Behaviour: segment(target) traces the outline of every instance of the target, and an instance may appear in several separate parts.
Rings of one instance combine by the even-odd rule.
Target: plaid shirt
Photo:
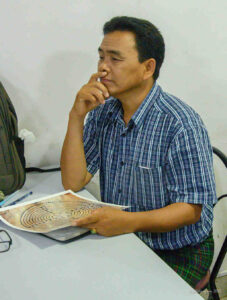
[[[217,202],[216,195],[212,156],[212,150],[206,128],[198,114],[190,107],[179,99],[163,91],[156,82],[125,128],[122,106],[119,100],[112,97],[107,100],[105,104],[98,107],[89,113],[84,129],[84,146],[88,172],[94,174],[100,169],[100,185],[102,201],[117,204],[130,206],[129,211],[147,211],[164,207],[171,204],[181,202],[195,204],[202,204],[202,211],[200,220],[195,224],[188,225],[170,232],[162,233],[140,232],[136,233],[147,245],[154,249],[177,249],[185,246],[198,244],[206,238],[211,230],[213,217],[213,204]]]

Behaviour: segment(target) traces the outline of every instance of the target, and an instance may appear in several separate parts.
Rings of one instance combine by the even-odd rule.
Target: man
[[[206,273],[211,263],[213,255],[212,221],[213,215],[213,205],[216,201],[215,187],[212,160],[212,150],[206,130],[202,121],[194,110],[177,98],[164,92],[156,82],[164,57],[164,41],[158,29],[148,21],[127,17],[115,17],[104,25],[104,37],[98,50],[99,54],[98,70],[78,92],[69,117],[68,127],[61,155],[62,181],[65,188],[78,191],[89,182],[99,168],[100,174],[101,201],[130,206],[127,212],[111,208],[103,208],[96,210],[89,216],[76,221],[74,225],[89,228],[94,232],[106,236],[110,236],[134,232],[194,288],[197,283]],[[89,113],[85,127],[84,121],[88,111]]]

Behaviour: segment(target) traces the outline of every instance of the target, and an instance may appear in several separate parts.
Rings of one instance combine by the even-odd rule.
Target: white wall
[[[59,164],[60,152],[67,125],[68,113],[73,103],[75,95],[81,85],[85,83],[92,73],[96,71],[97,49],[102,37],[102,25],[113,16],[120,15],[126,15],[144,18],[150,20],[162,31],[166,44],[166,57],[161,72],[159,82],[165,90],[181,98],[195,109],[202,117],[208,129],[213,144],[227,153],[227,122],[226,113],[227,109],[226,90],[226,51],[227,47],[226,24],[227,0],[174,0],[170,1],[162,0],[127,0],[123,1],[99,0],[48,0],[44,1],[38,0],[33,1],[25,0],[2,0],[0,8],[0,79],[7,90],[17,110],[20,128],[27,128],[35,133],[37,139],[35,143],[26,145],[27,166],[41,166],[53,164]]]

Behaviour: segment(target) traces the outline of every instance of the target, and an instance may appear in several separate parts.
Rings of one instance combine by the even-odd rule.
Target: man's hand
[[[98,72],[94,74],[93,74],[87,84],[84,85],[79,91],[76,96],[76,97],[72,110],[72,112],[76,113],[78,116],[83,117],[90,111],[97,107],[98,105],[103,104],[105,103],[105,99],[109,97],[109,93],[107,89],[102,83],[97,81],[98,79],[99,78],[107,76],[107,72]]]
[[[91,229],[95,229],[98,234],[105,236],[111,236],[134,232],[132,227],[133,225],[131,215],[133,213],[122,211],[118,209],[110,207],[103,207],[93,211],[89,216],[77,220],[71,225]]]

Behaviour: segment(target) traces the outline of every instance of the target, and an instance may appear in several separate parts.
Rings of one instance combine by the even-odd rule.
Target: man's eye
[[[99,59],[99,60],[103,60],[105,58],[100,56]]]
[[[119,61],[121,60],[113,57],[112,56],[112,60],[115,61]]]

